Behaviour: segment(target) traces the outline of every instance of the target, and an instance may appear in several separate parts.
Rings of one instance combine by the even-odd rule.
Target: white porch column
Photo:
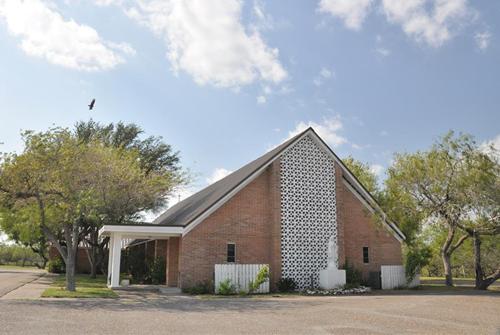
[[[120,273],[121,248],[121,240],[122,236],[118,233],[112,233],[110,240],[110,253],[111,273],[111,280],[110,287],[115,288],[119,287]]]
[[[113,245],[113,241],[114,242],[112,237],[110,234],[110,238],[108,244],[108,262],[107,281],[107,286],[110,287],[111,287],[111,283],[112,265]]]

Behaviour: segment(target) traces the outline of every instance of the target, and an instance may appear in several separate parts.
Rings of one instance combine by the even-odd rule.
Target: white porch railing
[[[237,291],[243,291],[248,292],[249,286],[250,281],[254,281],[258,272],[264,266],[268,266],[265,264],[215,264],[215,290],[218,294],[218,289],[221,282],[225,280],[230,279],[232,284],[234,285]],[[269,293],[269,279],[259,287],[254,293]]]
[[[421,275],[417,274],[410,284],[408,284],[407,281],[404,267],[401,265],[394,265],[386,266],[382,265],[381,268],[381,283],[382,289],[392,289],[400,287],[414,287],[420,285],[420,276]]]

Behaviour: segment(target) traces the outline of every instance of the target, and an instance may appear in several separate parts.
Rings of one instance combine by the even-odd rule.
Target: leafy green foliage
[[[214,286],[212,281],[205,281],[195,284],[194,286],[183,288],[183,292],[186,293],[196,295],[206,294],[213,293],[214,289],[213,285]]]
[[[259,289],[260,286],[264,283],[269,280],[269,268],[266,264],[259,269],[255,279],[249,283],[249,294],[253,293],[254,292]]]
[[[152,284],[155,285],[164,284],[166,281],[166,263],[165,258],[161,257],[157,257],[151,262],[150,262],[149,266],[148,277],[149,277]]]
[[[350,156],[342,160],[342,161],[347,167],[361,183],[376,199],[378,195],[379,189],[377,182],[377,176],[371,172],[369,165],[354,159],[352,156]]]
[[[297,290],[297,285],[293,278],[280,278],[277,283],[277,288],[279,292],[292,292]]]
[[[64,273],[65,271],[65,265],[61,257],[57,256],[59,257],[55,257],[47,262],[47,271],[50,273]]]
[[[3,217],[8,216],[1,223],[7,222],[4,228],[9,236],[15,236],[30,230],[27,226],[34,226],[32,239],[36,240],[36,234],[40,233],[57,248],[67,266],[68,289],[74,289],[72,279],[78,242],[101,225],[107,223],[125,223],[140,219],[142,211],[159,209],[164,204],[169,194],[181,181],[177,168],[175,156],[170,155],[170,147],[161,145],[159,139],[142,142],[129,136],[129,132],[125,130],[113,133],[113,141],[125,143],[130,140],[135,144],[110,146],[100,137],[90,137],[84,140],[68,129],[60,128],[53,128],[45,132],[23,132],[25,148],[21,154],[8,154],[4,156],[0,165],[0,206]],[[168,169],[166,165],[158,166],[145,157],[156,157],[165,164],[169,156],[173,165]],[[24,219],[29,212],[36,215],[29,215],[31,220]]]
[[[357,269],[350,263],[346,259],[344,266],[344,270],[346,270],[346,283],[351,285],[358,286],[362,284],[363,282],[362,275],[361,271]]]
[[[439,250],[433,249],[441,254],[447,284],[451,286],[453,270],[452,256],[471,235],[478,239],[483,235],[494,235],[500,233],[500,196],[498,190],[500,186],[500,166],[496,155],[485,154],[470,135],[459,135],[449,132],[433,145],[431,150],[409,154],[396,154],[393,165],[389,168],[383,204],[386,213],[400,224],[408,238],[407,243],[411,245],[418,242],[418,237],[424,225],[436,226],[445,231]]]
[[[219,283],[218,294],[223,295],[232,295],[236,294],[236,288],[234,284],[232,283],[231,279],[228,278]]]
[[[30,266],[34,266],[38,265],[41,261],[39,255],[32,251],[30,248],[18,245],[8,245],[0,243],[0,265],[9,265]]]
[[[405,273],[408,283],[411,282],[423,267],[428,265],[432,256],[432,252],[430,247],[426,246],[414,246],[406,248],[405,259]]]

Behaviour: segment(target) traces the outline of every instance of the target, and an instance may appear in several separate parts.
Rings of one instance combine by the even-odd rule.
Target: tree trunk
[[[480,290],[487,290],[490,285],[500,278],[500,268],[493,274],[489,276],[485,277],[482,267],[481,262],[481,241],[480,234],[474,232],[472,233],[473,241],[474,257],[475,279],[475,289]]]
[[[101,251],[101,247],[98,240],[98,231],[95,227],[89,234],[89,238],[87,242],[89,246],[86,250],[90,266],[90,277],[95,279],[97,275],[97,271],[102,260],[102,257],[100,257]]]
[[[97,275],[97,247],[93,245],[90,245],[86,250],[90,266],[90,278],[91,278],[95,279]]]
[[[77,248],[73,246],[69,246],[68,245],[67,250],[66,271],[66,290],[71,291],[75,291],[76,289],[75,276],[76,256]]]
[[[442,258],[444,270],[445,280],[445,285],[448,286],[453,286],[453,279],[451,265],[451,257],[450,255],[446,253],[442,253]]]
[[[454,229],[450,227],[448,231],[448,235],[446,240],[441,249],[441,255],[443,263],[445,279],[445,282],[446,286],[453,286],[453,279],[451,265],[451,253],[450,251],[454,237],[455,233],[455,229]]]

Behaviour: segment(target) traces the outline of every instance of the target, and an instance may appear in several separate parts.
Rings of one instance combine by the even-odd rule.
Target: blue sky
[[[259,1],[218,0],[210,1],[132,0],[98,0],[32,1],[0,0],[0,143],[0,151],[22,150],[20,129],[44,130],[53,125],[72,126],[76,121],[92,119],[106,123],[120,121],[137,123],[150,135],[159,135],[181,152],[182,163],[196,178],[186,195],[246,163],[311,124],[342,158],[349,155],[368,163],[382,176],[394,152],[424,150],[439,136],[451,129],[473,134],[479,142],[500,141],[500,26],[500,2],[455,0],[367,0]],[[85,106],[96,97],[96,109],[91,111]]]

